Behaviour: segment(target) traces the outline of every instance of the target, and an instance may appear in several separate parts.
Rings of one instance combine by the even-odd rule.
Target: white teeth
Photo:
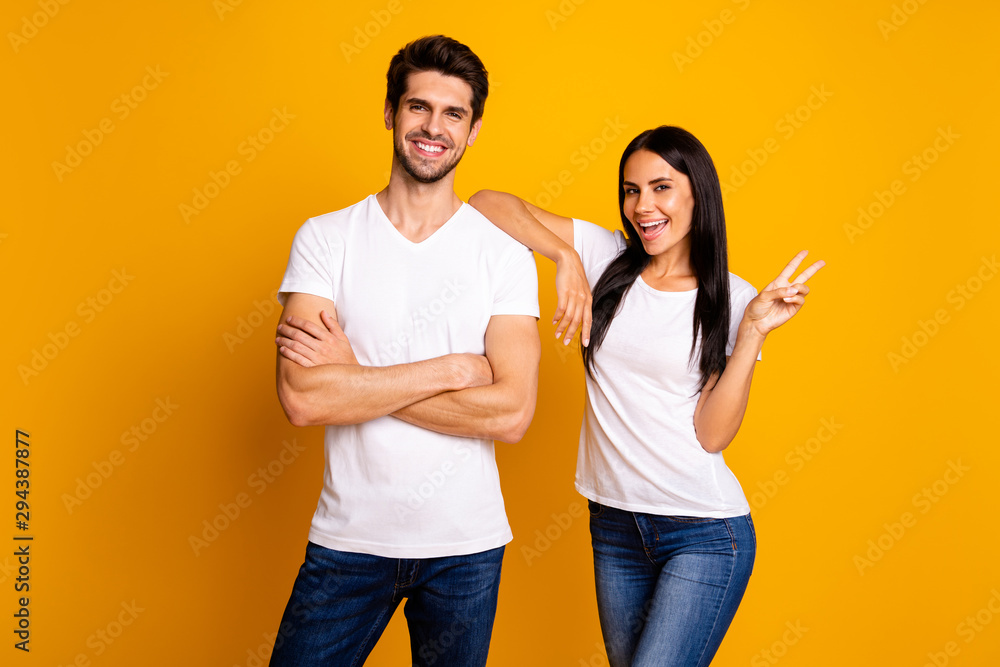
[[[667,221],[663,220],[659,220],[661,221],[657,221],[646,223],[640,223],[640,227],[646,228],[654,226],[665,223]]]
[[[425,151],[434,153],[443,151],[443,147],[439,146],[435,146],[424,144],[418,141],[416,142],[418,147]]]

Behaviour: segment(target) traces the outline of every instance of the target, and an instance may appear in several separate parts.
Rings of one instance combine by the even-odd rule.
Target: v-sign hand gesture
[[[810,291],[805,282],[819,271],[826,263],[821,260],[813,263],[793,280],[791,277],[809,252],[804,250],[796,255],[773,281],[766,286],[764,290],[747,305],[744,316],[761,335],[765,335],[783,324],[796,314],[804,303],[805,297]]]

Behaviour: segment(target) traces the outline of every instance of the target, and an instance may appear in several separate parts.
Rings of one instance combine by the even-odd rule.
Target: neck
[[[676,244],[664,252],[651,258],[646,270],[652,276],[658,278],[681,278],[693,276],[693,270],[690,257],[690,240],[687,236],[683,241]]]
[[[422,183],[413,179],[394,158],[389,183],[376,197],[385,215],[401,233],[410,238],[425,238],[429,236],[451,218],[463,203],[454,191],[454,169],[442,179],[433,183]]]

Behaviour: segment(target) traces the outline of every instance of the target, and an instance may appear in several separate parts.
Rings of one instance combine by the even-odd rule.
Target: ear
[[[385,126],[387,130],[393,129],[394,113],[390,100],[386,99],[384,109],[384,116]]]
[[[467,140],[467,146],[472,147],[477,137],[482,125],[482,118],[480,118],[472,125],[469,136]]]

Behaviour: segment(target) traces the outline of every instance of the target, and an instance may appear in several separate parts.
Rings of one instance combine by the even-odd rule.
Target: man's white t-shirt
[[[625,510],[662,515],[722,518],[747,514],[750,510],[738,481],[726,465],[722,453],[707,453],[696,439],[693,414],[698,400],[700,344],[689,361],[693,332],[693,314],[697,291],[665,292],[651,288],[639,277],[626,293],[594,358],[594,377],[586,376],[586,408],[580,435],[576,487],[583,496],[602,504]],[[574,242],[592,289],[608,265],[626,246],[624,235],[581,220],[574,220]],[[731,323],[726,355],[731,355],[744,309],[757,293],[752,285],[730,273]]]
[[[351,207],[307,220],[296,234],[278,298],[283,305],[289,292],[308,293],[333,300],[340,323],[361,365],[384,366],[414,362],[454,353],[485,354],[485,332],[492,315],[539,315],[534,255],[465,203],[444,225],[420,243],[412,243],[398,232],[372,195]],[[421,558],[470,554],[502,546],[512,539],[502,497],[492,441],[441,434],[386,416],[359,425],[326,426],[324,484],[309,534],[310,541],[332,549],[397,558]]]

